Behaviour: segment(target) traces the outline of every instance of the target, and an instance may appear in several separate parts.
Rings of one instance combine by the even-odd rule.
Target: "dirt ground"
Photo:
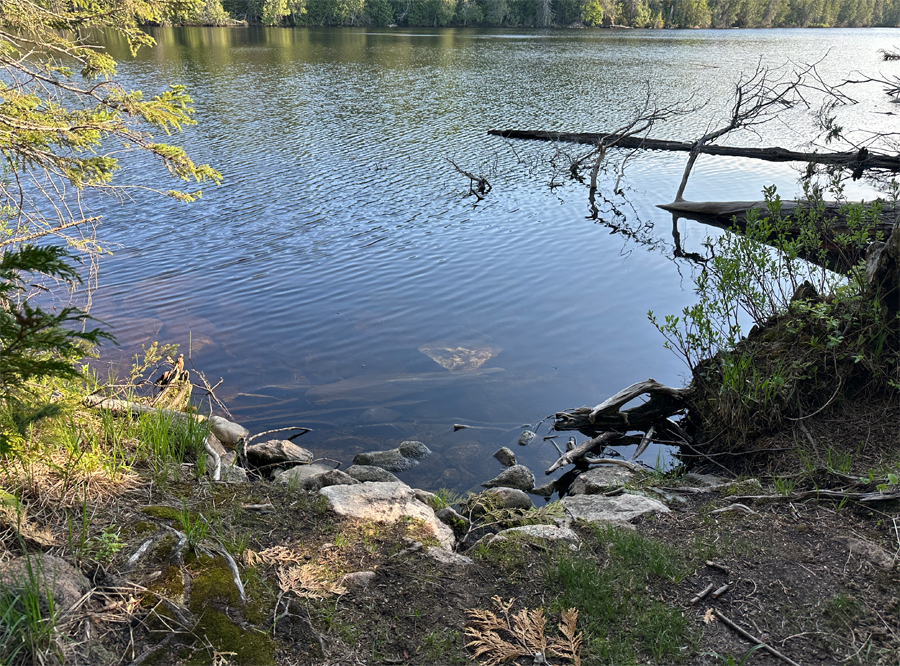
[[[70,664],[312,664],[476,664],[465,632],[476,610],[497,609],[497,600],[512,601],[512,611],[545,609],[548,636],[558,624],[561,590],[551,582],[559,558],[577,557],[603,572],[614,565],[605,534],[585,525],[574,526],[582,541],[578,549],[526,542],[466,552],[474,561],[468,566],[441,564],[410,544],[431,542],[419,523],[363,524],[337,521],[316,497],[278,484],[206,485],[183,481],[160,488],[139,484],[93,509],[83,542],[96,544],[76,562],[95,586],[81,605],[61,619],[59,642]],[[807,424],[799,436],[809,443],[802,461],[759,457],[756,474],[717,491],[685,491],[692,484],[673,475],[652,477],[642,484],[642,492],[667,494],[672,512],[638,520],[632,527],[645,543],[660,544],[682,573],[666,577],[647,573],[640,583],[617,590],[625,604],[657,603],[687,621],[677,649],[654,655],[636,627],[622,626],[591,643],[587,634],[580,655],[583,664],[900,664],[900,507],[897,502],[804,498],[799,493],[815,489],[876,491],[877,480],[900,463],[896,443],[897,405],[885,404],[877,417],[851,427],[846,410]],[[71,514],[58,511],[40,517],[61,544],[71,544]],[[622,663],[598,656],[594,647],[615,640],[633,643],[632,656]],[[247,593],[242,601],[216,544],[234,555]],[[160,538],[173,526],[184,533],[202,523],[206,527],[194,536],[196,547],[179,545],[175,536]],[[98,554],[102,532],[116,528],[120,546],[114,554]],[[126,573],[128,558],[154,537],[151,555]],[[375,572],[367,586],[350,586],[342,575],[362,571]],[[519,656],[506,663],[541,664],[532,656]],[[547,664],[566,664],[574,661],[547,653]],[[7,533],[5,558],[18,549]],[[760,641],[782,656],[760,649],[747,654]],[[694,598],[709,586],[713,589],[701,601]],[[577,629],[589,626],[583,610]],[[753,636],[743,637],[726,619]]]

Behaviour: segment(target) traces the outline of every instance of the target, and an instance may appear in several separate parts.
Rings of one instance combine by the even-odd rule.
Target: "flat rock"
[[[407,470],[417,465],[419,460],[432,453],[422,442],[414,441],[404,441],[397,448],[384,451],[375,451],[358,454],[353,459],[354,465],[363,465],[379,467],[391,472],[398,472]]]
[[[659,501],[651,498],[626,493],[618,496],[608,497],[601,495],[581,495],[570,497],[565,497],[561,502],[568,516],[574,519],[592,523],[601,522],[630,522],[641,516],[656,513],[670,513],[669,507]]]
[[[581,540],[573,530],[567,527],[561,527],[553,525],[526,525],[503,530],[494,536],[494,539],[501,537],[526,537],[537,540],[552,541],[565,541],[574,544],[579,544]],[[493,543],[493,538],[487,544]]]
[[[634,480],[634,473],[619,466],[610,465],[598,467],[585,471],[576,478],[570,487],[568,494],[572,496],[577,495],[587,495],[600,494],[625,485]]]
[[[515,453],[507,447],[503,447],[494,453],[493,457],[499,461],[504,467],[512,467],[516,465],[517,461]]]
[[[329,508],[339,516],[360,520],[367,520],[386,523],[393,523],[405,517],[410,517],[421,520],[427,525],[444,548],[451,550],[455,541],[452,530],[436,518],[432,508],[418,500],[410,487],[400,482],[366,482],[350,486],[346,485],[325,487],[318,492],[324,498]]]
[[[399,482],[399,479],[392,473],[380,467],[368,465],[352,465],[345,471],[348,475],[361,482],[371,481],[378,482]]]
[[[310,463],[314,456],[311,452],[287,440],[270,440],[248,446],[246,451],[248,463],[256,467],[266,467],[292,465],[305,465]]]
[[[377,406],[368,409],[361,414],[358,420],[361,423],[369,424],[380,423],[391,423],[401,417],[401,412],[384,407]]]
[[[425,550],[425,554],[440,564],[453,567],[462,568],[473,565],[474,561],[469,557],[441,548],[429,547]]]
[[[535,479],[533,473],[526,467],[522,465],[515,465],[506,469],[493,479],[481,484],[487,488],[492,488],[501,487],[518,489],[524,491],[528,491],[534,488]]]
[[[729,480],[719,476],[711,474],[703,474],[690,472],[684,475],[684,481],[691,484],[695,487],[712,489],[720,487],[729,482]]]
[[[52,594],[55,612],[63,612],[72,607],[87,591],[91,586],[87,578],[70,564],[61,558],[50,555],[33,553],[26,557],[18,557],[0,565],[0,587],[15,594],[19,593],[31,585],[32,580],[39,581],[41,589]],[[47,599],[41,599],[42,610],[48,611],[44,607]]]
[[[847,548],[851,553],[867,559],[880,568],[885,570],[889,570],[893,569],[895,562],[894,557],[882,548],[871,542],[862,539],[851,537],[844,536],[834,538],[835,542],[841,544]]]

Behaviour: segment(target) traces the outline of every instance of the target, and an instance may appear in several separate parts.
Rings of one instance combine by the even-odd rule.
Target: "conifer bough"
[[[192,101],[183,86],[175,85],[150,97],[137,90],[127,90],[115,81],[116,61],[92,39],[101,30],[113,30],[126,39],[132,54],[155,41],[139,27],[193,2],[150,0],[75,0],[67,4],[44,0],[5,0],[0,6],[0,144],[3,172],[0,182],[0,228],[5,245],[60,231],[92,219],[82,209],[81,195],[87,188],[113,192],[126,187],[162,191],[144,181],[112,184],[121,156],[140,153],[154,157],[169,174],[183,181],[220,183],[221,175],[209,165],[194,163],[182,148],[158,141],[156,135],[168,135],[194,123]],[[201,194],[197,191],[168,190],[162,193],[189,202]]]

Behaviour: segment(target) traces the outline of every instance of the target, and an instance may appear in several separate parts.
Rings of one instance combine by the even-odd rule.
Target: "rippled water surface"
[[[158,47],[122,62],[119,72],[126,85],[150,94],[170,83],[185,84],[194,98],[199,124],[180,137],[195,158],[220,168],[226,181],[189,206],[142,194],[125,206],[105,208],[99,237],[116,251],[102,262],[93,313],[115,327],[122,348],[106,352],[107,360],[129,354],[150,339],[179,343],[212,380],[225,379],[217,393],[252,432],[301,424],[315,429],[297,442],[347,466],[355,453],[418,438],[436,453],[401,478],[422,487],[471,489],[501,469],[490,454],[508,444],[538,473],[557,457],[551,442],[514,447],[522,428],[557,410],[600,401],[632,382],[648,378],[679,385],[685,368],[646,319],[647,310],[671,314],[690,301],[690,263],[673,259],[672,218],[654,207],[673,198],[685,159],[679,154],[635,154],[626,165],[623,197],[614,194],[615,176],[603,177],[601,190],[621,214],[605,204],[598,220],[590,219],[586,190],[552,168],[553,145],[505,141],[485,134],[491,127],[604,132],[621,126],[648,93],[660,104],[711,99],[711,105],[654,130],[656,137],[688,139],[700,135],[721,110],[738,74],[763,63],[812,62],[829,54],[818,69],[833,80],[857,68],[875,74],[880,66],[877,49],[893,47],[897,32],[885,30],[783,31],[467,31],[223,29],[158,29]],[[756,199],[763,185],[777,183],[786,197],[796,192],[796,172],[788,165],[703,156],[685,195],[692,200]],[[442,349],[466,349],[485,362],[475,371],[447,370],[425,353]],[[775,122],[760,137],[734,137],[734,144],[798,146],[806,138]],[[860,123],[883,123],[888,106],[880,96],[857,105],[851,114]],[[451,164],[487,177],[493,188],[481,202],[467,195],[469,181]],[[698,251],[707,229],[681,220],[679,230],[686,250]],[[140,178],[145,165],[133,165],[123,175]],[[482,426],[453,433],[454,422]]]

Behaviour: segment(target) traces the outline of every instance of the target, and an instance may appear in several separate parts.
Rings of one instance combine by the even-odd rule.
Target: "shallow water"
[[[563,408],[599,402],[628,384],[650,377],[680,385],[685,368],[646,319],[646,312],[675,313],[691,300],[691,263],[673,258],[672,218],[654,206],[674,198],[685,156],[649,152],[628,158],[623,197],[612,194],[614,176],[605,177],[601,190],[612,202],[591,220],[585,187],[567,180],[547,163],[555,147],[486,136],[489,128],[607,131],[620,127],[650,90],[659,104],[710,99],[710,104],[653,130],[656,137],[690,139],[721,115],[737,74],[763,63],[811,62],[829,54],[818,69],[832,81],[858,68],[873,74],[881,67],[877,52],[896,41],[891,30],[651,31],[310,30],[185,28],[156,30],[157,47],[132,60],[119,51],[121,79],[149,94],[172,82],[189,86],[200,124],[179,137],[195,158],[220,168],[226,181],[189,206],[142,194],[125,206],[98,205],[105,217],[99,236],[115,253],[102,262],[92,313],[115,327],[122,348],[103,352],[107,361],[126,358],[148,340],[177,341],[211,380],[225,379],[217,394],[252,432],[300,424],[314,429],[296,442],[346,466],[359,451],[392,447],[406,439],[420,439],[436,453],[400,477],[421,487],[468,490],[501,470],[492,453],[507,444],[539,475],[558,455],[549,441],[515,447],[521,428]],[[797,192],[796,173],[790,165],[702,156],[685,195],[688,199],[758,199],[763,185],[776,183],[785,198]],[[788,129],[786,117],[763,128],[761,137],[736,136],[735,144],[800,146],[805,137]],[[422,349],[470,349],[483,362],[475,372],[446,369]],[[852,108],[849,118],[863,127],[885,122],[890,105],[879,95]],[[466,194],[469,183],[450,163],[488,178],[493,188],[481,202]],[[678,227],[685,250],[699,251],[708,229],[681,220]],[[125,170],[124,177],[142,178],[140,163]],[[651,448],[643,458],[652,465],[663,451]],[[454,422],[482,426],[453,432]]]

